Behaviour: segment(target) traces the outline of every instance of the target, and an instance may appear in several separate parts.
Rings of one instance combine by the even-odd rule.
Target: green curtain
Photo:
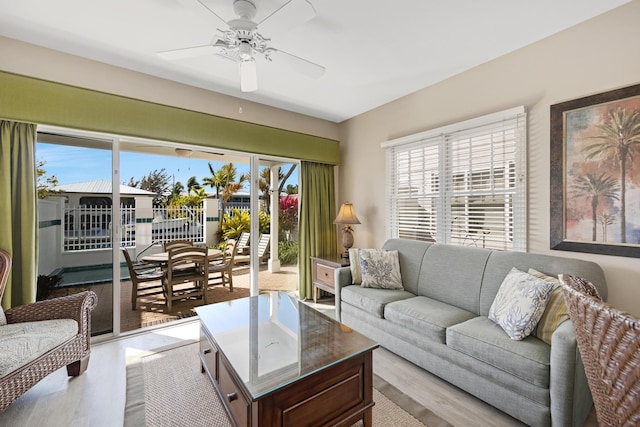
[[[13,266],[2,301],[4,309],[35,301],[36,293],[37,258],[37,201],[35,155],[36,125],[32,124],[7,121],[0,121],[0,247],[11,253]]]
[[[299,296],[301,300],[313,298],[312,275],[312,266],[310,257],[314,256],[327,257],[337,257],[337,247],[336,228],[333,223],[336,214],[335,201],[334,169],[332,165],[307,162],[301,162],[300,179],[301,193],[299,246]]]

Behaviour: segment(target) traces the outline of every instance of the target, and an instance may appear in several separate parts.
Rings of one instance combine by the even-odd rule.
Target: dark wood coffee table
[[[373,401],[372,352],[378,344],[316,310],[284,293],[271,293],[195,308],[201,320],[200,354],[202,371],[208,374],[232,419],[240,426],[351,425],[361,419],[365,426],[371,426]]]

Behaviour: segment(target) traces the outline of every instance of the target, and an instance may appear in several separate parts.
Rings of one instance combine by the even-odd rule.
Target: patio
[[[189,299],[175,302],[171,312],[166,312],[164,299],[162,295],[155,295],[139,298],[136,311],[131,309],[131,281],[121,281],[120,305],[121,315],[121,331],[125,332],[196,315],[194,308],[202,305],[202,299]],[[92,335],[99,333],[104,333],[112,329],[111,315],[112,309],[112,284],[110,282],[101,284],[64,288],[60,289],[54,296],[90,289],[98,294],[98,305],[92,315]],[[261,265],[259,276],[260,292],[282,291],[297,294],[298,282],[298,266],[283,266],[278,273],[270,273],[265,265]],[[234,269],[233,278],[234,284],[232,293],[228,288],[221,285],[210,286],[207,292],[208,303],[215,303],[249,296],[250,280],[249,267],[248,266],[238,266]]]

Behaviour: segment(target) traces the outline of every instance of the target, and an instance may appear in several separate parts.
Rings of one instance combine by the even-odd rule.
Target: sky
[[[57,178],[60,185],[95,180],[111,180],[111,151],[44,143],[36,143],[36,160],[47,162],[43,167],[48,177],[53,176]],[[201,184],[203,178],[211,176],[207,161],[189,158],[122,152],[120,162],[120,178],[121,183],[127,184],[132,176],[135,182],[153,171],[164,168],[170,178],[170,183],[179,182],[186,186],[188,179],[194,175]],[[234,163],[238,171],[238,175],[249,172],[249,164]],[[286,183],[294,185],[298,184],[298,167]],[[212,162],[215,171],[226,162]],[[206,187],[206,192],[215,193],[213,189]],[[283,172],[287,171],[289,167],[285,167]]]

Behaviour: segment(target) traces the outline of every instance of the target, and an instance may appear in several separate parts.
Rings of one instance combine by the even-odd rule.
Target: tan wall
[[[603,266],[609,286],[609,302],[640,317],[640,260],[636,259],[549,250],[549,153],[550,149],[549,106],[556,103],[635,84],[640,82],[640,58],[638,54],[640,1],[636,0],[615,10],[529,46],[342,123],[341,128],[341,159],[338,203],[352,201],[362,224],[355,226],[355,247],[379,247],[386,239],[384,197],[385,158],[380,142],[524,104],[528,110],[529,163],[529,251],[592,260]],[[640,167],[640,161],[636,159],[634,167]]]
[[[338,139],[338,124],[292,112],[270,107],[260,104],[136,72],[52,50],[0,36],[0,51],[2,55],[0,70],[119,95],[235,119],[332,139]]]

